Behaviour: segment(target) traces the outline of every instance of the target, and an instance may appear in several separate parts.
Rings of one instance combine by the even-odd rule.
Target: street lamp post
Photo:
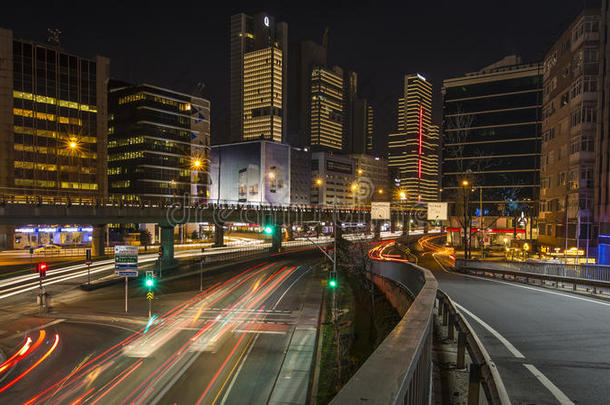
[[[465,179],[461,182],[463,192],[464,214],[464,235],[463,239],[464,247],[464,257],[467,261],[470,257],[470,248],[469,244],[470,240],[470,233],[471,225],[469,213],[469,181]]]

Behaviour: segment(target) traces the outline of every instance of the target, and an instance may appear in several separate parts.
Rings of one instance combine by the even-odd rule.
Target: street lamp
[[[321,186],[323,184],[323,180],[321,178],[317,178],[315,181],[315,184],[319,186]]]
[[[469,260],[470,256],[470,245],[471,223],[471,219],[469,215],[469,201],[470,183],[467,179],[463,179],[461,183],[463,192],[464,208],[464,236],[463,240],[464,246],[464,258]]]

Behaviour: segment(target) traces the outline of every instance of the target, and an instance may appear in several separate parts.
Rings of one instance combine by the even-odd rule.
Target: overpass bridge
[[[64,223],[92,225],[92,252],[94,256],[104,255],[104,229],[107,224],[146,223],[157,223],[161,230],[161,243],[163,251],[163,261],[173,262],[174,227],[181,224],[206,222],[215,224],[215,246],[222,246],[224,239],[224,224],[235,222],[254,223],[271,227],[273,250],[281,249],[281,228],[285,227],[290,234],[292,230],[292,225],[307,222],[354,222],[367,224],[374,222],[376,235],[379,231],[379,222],[371,221],[370,206],[321,206],[257,204],[225,201],[221,202],[200,201],[187,197],[170,200],[140,200],[132,202],[126,202],[122,200],[89,198],[83,199],[53,196],[36,196],[14,197],[0,196],[0,234],[7,234],[12,232],[11,226],[21,226],[27,224],[53,224]],[[396,222],[420,213],[425,213],[425,208],[410,208],[403,205],[391,207],[391,231],[395,231]]]

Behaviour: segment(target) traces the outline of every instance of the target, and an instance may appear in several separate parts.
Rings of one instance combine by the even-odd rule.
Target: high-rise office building
[[[286,82],[288,65],[287,50],[287,24],[282,22],[276,23],[274,18],[264,13],[258,13],[253,16],[240,13],[231,16],[230,43],[230,142],[254,139],[263,139],[281,141],[285,139],[287,120],[287,87]]]
[[[319,150],[323,149],[330,150],[341,151],[342,147],[343,127],[343,78],[341,69],[336,67],[331,70],[323,67],[315,67],[312,71],[310,81],[311,85],[310,126],[309,124],[310,140],[310,145],[315,150]]]
[[[539,240],[543,249],[553,252],[555,248],[581,248],[589,254],[589,248],[593,248],[593,209],[595,152],[594,148],[599,114],[598,99],[601,94],[600,75],[600,11],[591,9],[583,11],[561,35],[545,56],[543,67],[542,152],[540,184]]]
[[[109,60],[103,57],[87,58],[68,53],[58,46],[13,38],[12,31],[0,28],[0,193],[13,196],[57,196],[74,198],[99,198],[107,195],[106,170],[107,98],[106,86],[109,73]],[[11,229],[0,227],[0,249],[13,246],[14,239]],[[56,235],[37,240],[52,243],[59,238],[59,228]]]
[[[313,41],[302,41],[290,45],[289,52],[290,56],[289,61],[288,76],[288,112],[287,141],[290,145],[303,148],[310,146],[310,132],[311,82],[313,67],[327,67],[327,48]]]
[[[373,153],[373,149],[374,127],[374,111],[372,106],[368,104],[367,109],[367,130],[366,153],[371,154]]]
[[[202,98],[147,84],[136,85],[114,81],[110,83],[109,98],[108,149],[108,170],[109,192],[119,198],[130,200],[139,199],[167,199],[175,197],[181,198],[187,194],[196,199],[206,199],[207,195],[210,137],[210,102]]]
[[[535,216],[539,195],[539,172],[542,89],[542,73],[539,64],[523,64],[518,56],[510,56],[479,71],[455,78],[444,80],[442,89],[443,105],[442,200],[453,204],[459,199],[458,195],[463,179],[468,180],[471,187],[478,188],[477,195],[482,202],[484,215],[497,216],[520,216],[522,210],[527,217]],[[478,209],[480,201],[475,201]]]
[[[344,114],[343,137],[343,152],[350,154],[361,154],[366,152],[367,132],[367,100],[358,96],[358,73],[351,71],[344,71]]]
[[[432,86],[421,74],[405,75],[404,82],[403,96],[398,100],[398,125],[397,132],[389,135],[388,146],[389,157],[388,161],[389,167],[395,167],[396,178],[400,184],[400,190],[406,194],[407,204],[414,204],[421,202],[436,201],[438,197],[438,129],[431,125],[431,108]]]

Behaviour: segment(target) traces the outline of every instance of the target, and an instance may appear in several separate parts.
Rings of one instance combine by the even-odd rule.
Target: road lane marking
[[[518,282],[510,282],[491,279],[484,277],[469,275],[464,275],[467,277],[493,282],[526,289],[549,294],[556,295],[564,297],[587,302],[601,305],[606,306],[610,306],[610,303],[588,298],[580,297],[567,293],[551,291],[544,289],[528,286],[518,284]]]
[[[222,398],[220,405],[224,405],[227,400],[235,382],[237,378],[240,373],[242,368],[255,345],[257,341],[260,334],[256,334],[253,339],[250,340],[251,344],[236,371],[233,375],[229,385]],[[286,290],[278,299],[274,305],[270,310],[275,311],[280,302],[284,297],[289,290],[307,273],[311,270],[311,266],[309,266]],[[304,266],[299,266],[295,271]],[[279,375],[279,369],[278,372]]]
[[[574,404],[566,395],[532,364],[522,364],[527,368],[551,393],[562,405]]]
[[[47,323],[37,327],[29,329],[15,335],[16,336],[26,334],[43,329],[47,328],[54,325],[64,322],[67,319],[57,319],[55,320]]]
[[[468,315],[476,321],[498,339],[507,349],[514,357],[519,358],[525,358],[525,356],[517,349],[505,338],[498,332],[488,324],[478,317],[459,304],[454,301],[454,305],[462,312],[466,313]]]

